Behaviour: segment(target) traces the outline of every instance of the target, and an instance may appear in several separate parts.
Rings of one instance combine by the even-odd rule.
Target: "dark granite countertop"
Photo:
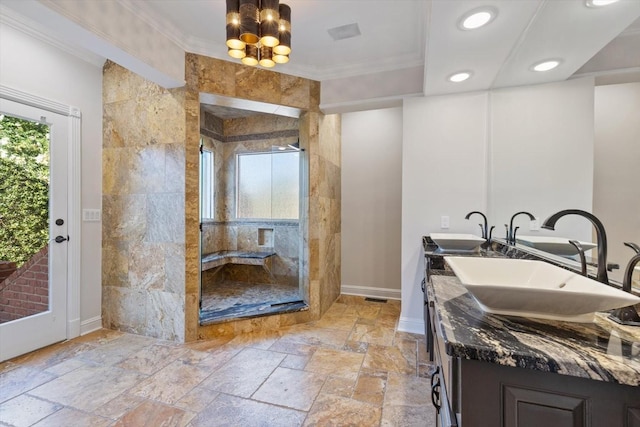
[[[454,357],[484,361],[506,366],[525,368],[640,387],[640,328],[617,325],[607,319],[605,313],[598,313],[594,323],[575,323],[494,315],[483,312],[474,299],[466,290],[455,276],[433,275],[427,287],[429,301],[433,301],[438,325],[444,338],[447,355]]]

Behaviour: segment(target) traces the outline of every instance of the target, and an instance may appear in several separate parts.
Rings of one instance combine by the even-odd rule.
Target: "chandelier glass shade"
[[[277,63],[282,64],[288,62],[291,51],[291,9],[287,4],[279,4],[279,0],[226,0],[226,43],[229,55],[234,58],[239,59],[246,65],[254,66],[258,64],[268,68],[273,67]]]

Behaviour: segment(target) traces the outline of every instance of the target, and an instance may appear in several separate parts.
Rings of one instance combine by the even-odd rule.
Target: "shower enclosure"
[[[205,324],[305,309],[307,297],[302,290],[302,232],[300,219],[306,184],[306,160],[303,151],[298,148],[298,119],[220,107],[204,106],[201,112],[200,199],[201,229],[201,266],[200,323]]]

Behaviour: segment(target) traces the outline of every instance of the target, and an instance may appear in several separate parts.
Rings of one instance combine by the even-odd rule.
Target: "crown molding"
[[[96,67],[102,68],[106,60],[105,58],[90,51],[70,44],[64,41],[58,36],[52,33],[50,29],[2,4],[0,4],[0,23],[6,25],[60,50],[84,61]]]

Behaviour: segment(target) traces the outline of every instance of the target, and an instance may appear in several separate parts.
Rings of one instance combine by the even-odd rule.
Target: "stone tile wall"
[[[106,327],[165,339],[183,341],[185,337],[184,307],[185,303],[185,224],[184,220],[185,200],[185,89],[166,90],[111,62],[104,66],[103,87],[103,242],[102,265],[103,295],[103,323]]]

